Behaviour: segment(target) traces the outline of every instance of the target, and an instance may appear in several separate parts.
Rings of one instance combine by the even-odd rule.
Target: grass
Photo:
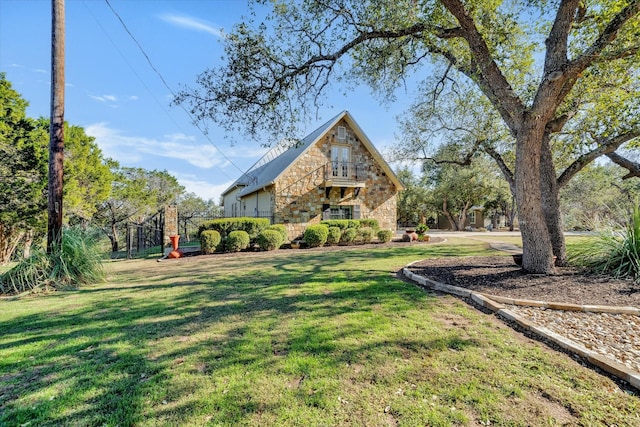
[[[481,242],[451,239],[448,245],[410,245],[389,249],[360,249],[331,252],[296,250],[186,258],[178,261],[129,260],[109,262],[109,282],[37,298],[0,302],[0,425],[97,425],[326,426],[411,426],[488,425],[507,426],[550,425],[640,425],[640,399],[620,391],[610,379],[539,343],[522,337],[492,316],[474,310],[458,299],[429,293],[395,278],[395,272],[407,263],[427,257],[497,254]]]

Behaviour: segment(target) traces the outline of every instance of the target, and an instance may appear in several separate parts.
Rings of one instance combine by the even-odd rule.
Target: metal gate
[[[164,220],[164,210],[162,210],[141,223],[128,223],[126,235],[127,257],[130,258],[141,256],[151,253],[163,252]]]

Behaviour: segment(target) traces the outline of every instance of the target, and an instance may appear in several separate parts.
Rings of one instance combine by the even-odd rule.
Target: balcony
[[[333,187],[337,187],[342,189],[349,188],[364,188],[368,175],[368,169],[366,165],[358,163],[335,161],[324,164],[324,178],[323,185],[327,192]]]

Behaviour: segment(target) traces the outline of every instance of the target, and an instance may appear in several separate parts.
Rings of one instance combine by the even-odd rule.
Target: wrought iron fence
[[[162,210],[141,223],[128,223],[126,227],[126,243],[127,257],[132,258],[154,252],[162,252],[164,231],[164,211]]]

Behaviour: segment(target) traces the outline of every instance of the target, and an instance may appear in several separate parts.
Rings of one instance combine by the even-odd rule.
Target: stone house
[[[377,219],[381,228],[396,230],[396,201],[398,192],[404,188],[395,174],[347,110],[334,117],[297,143],[280,143],[269,151],[222,194],[225,217],[269,217],[273,223],[281,223],[287,227],[290,239],[297,239],[308,225],[318,223],[324,219],[351,219],[370,218]]]

